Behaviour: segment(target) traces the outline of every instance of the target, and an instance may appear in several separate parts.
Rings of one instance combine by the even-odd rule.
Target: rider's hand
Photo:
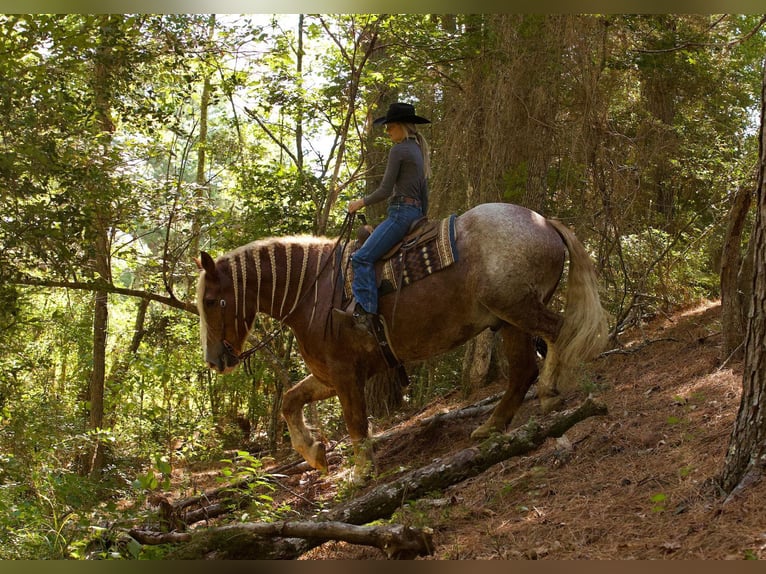
[[[353,213],[364,207],[364,200],[362,199],[358,199],[351,201],[348,205],[348,211],[349,213]]]

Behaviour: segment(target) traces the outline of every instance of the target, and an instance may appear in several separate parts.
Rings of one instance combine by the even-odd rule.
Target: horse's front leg
[[[293,448],[314,468],[324,473],[328,471],[325,444],[315,440],[305,424],[303,413],[303,407],[307,404],[332,397],[336,394],[335,390],[316,379],[313,375],[309,375],[286,392],[283,399],[282,412],[287,424]]]
[[[372,439],[369,434],[366,406],[364,394],[364,377],[354,380],[350,380],[347,384],[339,385],[338,396],[342,409],[344,419],[352,443],[354,454],[354,468],[352,478],[352,482],[359,484],[364,482],[372,473],[374,466]]]

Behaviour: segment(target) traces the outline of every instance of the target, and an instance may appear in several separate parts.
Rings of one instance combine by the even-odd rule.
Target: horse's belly
[[[403,361],[424,360],[449,351],[468,341],[485,329],[499,325],[499,320],[491,314],[478,306],[475,301],[463,300],[465,293],[463,297],[449,298],[449,302],[441,302],[433,299],[410,306],[400,305],[395,317],[388,324],[392,338],[392,344],[397,355]]]

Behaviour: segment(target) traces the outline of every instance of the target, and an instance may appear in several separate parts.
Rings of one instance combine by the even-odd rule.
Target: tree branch
[[[301,165],[300,164],[299,160],[286,144],[273,133],[266,124],[255,111],[246,107],[244,109],[248,116],[256,121],[261,128],[272,141],[281,148],[283,152],[287,154],[293,162],[296,167]]]
[[[118,287],[110,283],[103,281],[97,281],[89,282],[41,280],[28,278],[12,281],[12,283],[18,285],[51,288],[60,288],[89,291],[100,291],[104,292],[124,295],[157,302],[198,315],[198,309],[193,303],[181,301],[175,298],[133,289]]]
[[[607,407],[589,398],[578,407],[546,416],[540,422],[532,420],[508,434],[494,434],[477,446],[464,449],[446,458],[437,460],[432,464],[412,471],[390,483],[385,484],[346,504],[326,513],[326,520],[338,520],[355,524],[361,524],[390,516],[406,499],[417,499],[432,491],[441,489],[480,474],[499,462],[531,451],[538,447],[549,437],[559,437],[575,424],[591,416],[602,416],[607,414]]]

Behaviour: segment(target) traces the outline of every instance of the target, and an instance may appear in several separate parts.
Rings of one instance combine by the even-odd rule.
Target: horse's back
[[[479,204],[458,218],[457,233],[460,256],[476,263],[478,269],[497,278],[516,279],[521,284],[555,287],[562,273],[566,252],[565,246],[557,231],[539,213],[518,205],[501,203]]]

